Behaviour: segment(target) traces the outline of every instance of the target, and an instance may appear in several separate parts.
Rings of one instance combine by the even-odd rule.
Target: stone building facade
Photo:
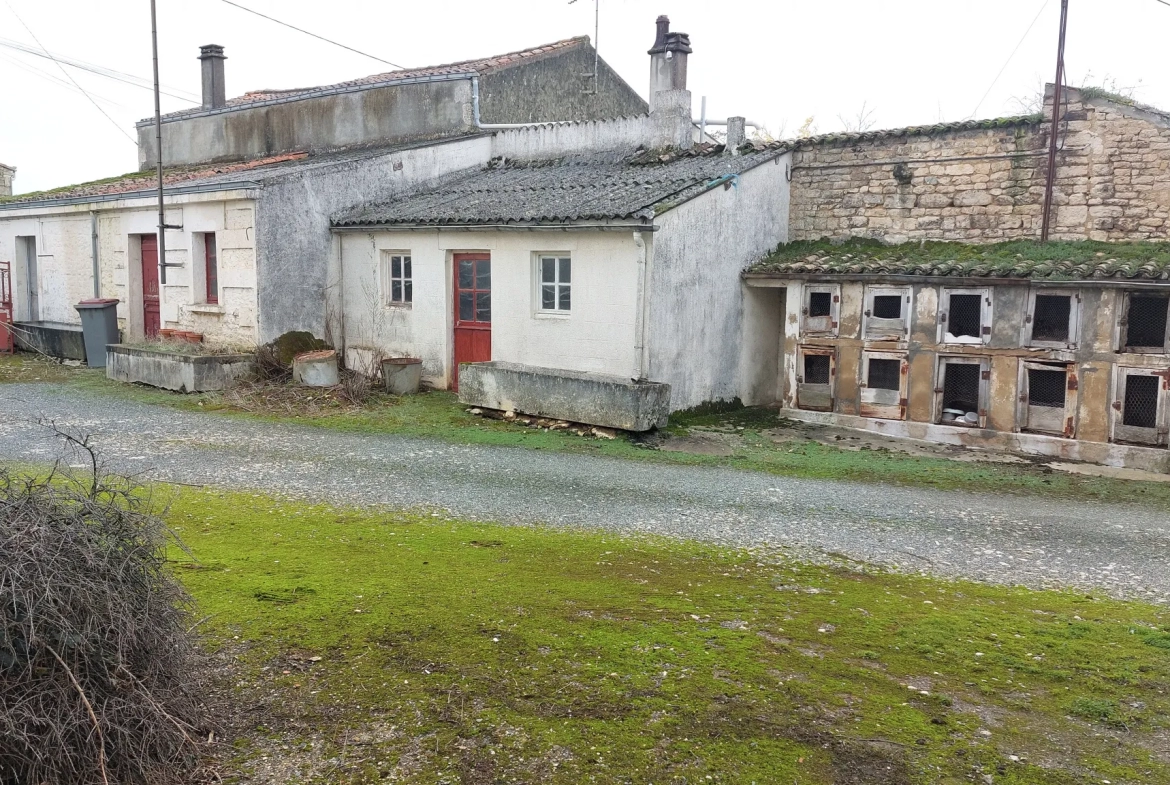
[[[1050,85],[1042,115],[933,125],[894,130],[822,136],[800,143],[793,155],[789,233],[792,240],[863,237],[890,243],[939,240],[980,243],[1039,238],[1046,176],[1052,93]],[[1062,97],[1063,108],[1054,192],[1051,240],[1108,240],[1165,239],[1170,219],[1170,115],[1086,90],[1066,89]]]
[[[13,183],[15,176],[16,168],[0,163],[0,197],[5,196],[11,196],[13,189]]]

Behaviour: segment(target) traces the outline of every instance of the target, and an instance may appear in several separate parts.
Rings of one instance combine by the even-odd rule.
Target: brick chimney
[[[11,196],[13,192],[13,184],[16,168],[2,164],[0,164],[0,197],[7,196]]]
[[[226,102],[226,96],[224,78],[224,62],[225,58],[223,46],[211,44],[201,46],[199,59],[202,64],[202,105],[204,109],[213,109],[225,106]]]
[[[688,34],[669,31],[669,18],[663,14],[656,19],[656,38],[653,46],[648,52],[651,57],[651,71],[649,100],[651,124],[651,148],[666,147],[688,148],[693,144],[691,94],[687,89],[687,57],[692,52]]]

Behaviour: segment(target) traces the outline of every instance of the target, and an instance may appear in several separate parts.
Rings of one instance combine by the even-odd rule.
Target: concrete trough
[[[131,383],[140,383],[165,389],[188,393],[223,390],[234,380],[254,371],[254,357],[250,354],[204,355],[185,354],[161,349],[145,348],[116,344],[107,346],[106,376],[111,379]]]
[[[666,425],[670,409],[670,385],[661,383],[637,381],[622,377],[535,367],[503,362],[461,364],[459,374],[459,401],[468,405],[639,432]]]
[[[84,339],[81,325],[47,321],[20,321],[13,324],[16,348],[26,350],[57,358],[75,360],[84,362],[87,358]]]

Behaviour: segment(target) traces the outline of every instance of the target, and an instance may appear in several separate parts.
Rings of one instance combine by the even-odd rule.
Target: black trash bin
[[[87,362],[90,367],[106,367],[106,345],[119,343],[119,332],[117,322],[116,307],[119,301],[115,298],[96,298],[82,301],[75,306],[81,318]]]

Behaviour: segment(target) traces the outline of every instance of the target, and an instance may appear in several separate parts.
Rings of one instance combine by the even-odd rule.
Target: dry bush
[[[190,627],[190,598],[167,569],[165,549],[171,534],[151,509],[149,497],[129,479],[103,476],[85,440],[72,440],[91,460],[92,473],[55,470],[43,479],[20,477],[0,471],[0,783],[20,785],[153,782],[173,775],[195,759],[202,712],[197,678],[199,659]]]

